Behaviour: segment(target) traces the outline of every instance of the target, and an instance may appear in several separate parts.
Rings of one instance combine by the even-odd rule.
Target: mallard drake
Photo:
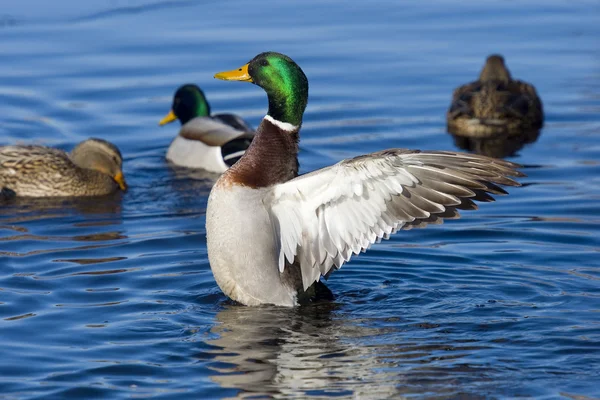
[[[543,124],[543,110],[542,103],[533,85],[522,81],[512,79],[509,71],[505,64],[503,57],[499,55],[491,55],[487,59],[478,80],[459,87],[454,91],[450,107],[447,113],[447,123],[449,132],[476,137],[487,137],[498,134],[513,133],[540,129]]]
[[[298,177],[298,152],[299,132],[308,99],[308,81],[302,70],[291,58],[273,51],[257,55],[247,64],[232,71],[217,73],[214,78],[255,83],[266,91],[268,99],[268,112],[257,129],[255,138],[243,157],[217,180],[209,196],[206,218],[207,243],[209,262],[216,281],[226,295],[237,302],[248,305],[271,304],[283,306],[294,306],[312,297],[320,278],[339,268],[355,254],[366,250],[374,243],[401,229],[409,229],[442,222],[444,218],[458,218],[458,209],[476,209],[475,201],[492,201],[490,194],[506,194],[498,185],[519,186],[511,177],[525,176],[516,170],[516,164],[479,155],[450,152],[391,149],[347,159],[336,164]]]
[[[0,147],[0,188],[4,195],[31,197],[88,196],[107,195],[120,189],[125,191],[127,187],[122,170],[122,157],[120,151],[113,143],[100,139],[92,138],[79,143],[69,154],[62,150],[49,147],[33,145],[28,146],[18,145]]]
[[[175,93],[171,111],[159,122],[161,126],[179,119],[181,126],[180,132],[170,145],[165,158],[176,165],[192,168],[198,168],[217,173],[222,173],[239,160],[250,144],[254,136],[254,130],[241,118],[233,114],[221,114],[211,115],[210,106],[203,92],[197,85],[187,84],[180,87]]]

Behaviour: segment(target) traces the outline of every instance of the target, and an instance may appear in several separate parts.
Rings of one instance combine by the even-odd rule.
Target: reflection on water
[[[200,195],[208,195],[214,184],[218,179],[220,174],[200,169],[195,169],[177,166],[169,162],[166,162],[169,173],[169,179],[168,181],[169,189],[179,194],[185,196],[187,194],[192,193],[197,196]]]
[[[78,259],[57,259],[52,261],[57,262],[70,262],[75,263],[80,265],[84,265],[97,264],[109,262],[119,261],[127,259],[126,257],[106,257],[102,258]],[[101,274],[116,273],[125,272],[125,270],[111,270],[109,271],[101,271],[83,272],[79,274]]]
[[[63,198],[20,198],[4,199],[0,205],[0,256],[27,257],[54,253],[58,250],[78,252],[107,249],[120,241],[126,241],[128,237],[122,230],[114,229],[122,223],[122,192],[101,197]],[[116,257],[115,260],[123,259],[127,257]]]
[[[438,325],[429,323],[409,324],[400,318],[351,318],[336,303],[321,303],[295,309],[272,307],[247,307],[228,305],[216,315],[217,325],[210,331],[219,337],[205,342],[213,347],[208,352],[213,361],[209,367],[212,371],[211,379],[223,387],[242,390],[238,397],[270,396],[286,398],[297,396],[351,396],[363,399],[397,398],[402,394],[426,393],[438,396],[452,396],[470,392],[468,386],[461,389],[460,385],[486,381],[485,375],[493,371],[480,365],[472,365],[465,359],[489,348],[470,340],[448,341],[443,335],[434,340],[422,341],[417,336],[422,330],[437,329]],[[198,355],[201,359],[207,355]]]
[[[47,218],[54,218],[68,215],[74,212],[84,214],[100,214],[119,215],[122,209],[122,192],[118,192],[107,196],[93,197],[69,198],[35,198],[17,197],[9,199],[0,199],[0,217],[4,223],[9,224]]]
[[[516,132],[509,134],[502,134],[483,137],[477,137],[463,134],[456,132],[448,131],[453,136],[455,145],[461,149],[479,154],[497,158],[502,158],[515,156],[518,151],[522,149],[525,145],[533,143],[538,140],[540,134],[540,130],[532,130],[534,131]]]
[[[308,395],[341,395],[353,393],[360,398],[387,398],[397,392],[395,374],[388,371],[390,367],[383,359],[379,360],[374,352],[377,347],[355,346],[353,339],[381,335],[384,330],[360,325],[357,321],[341,319],[335,313],[336,303],[323,303],[295,309],[271,307],[253,307],[230,306],[216,315],[217,324],[212,330],[219,338],[206,342],[215,347],[210,352],[214,358],[212,380],[226,388],[234,388],[243,390],[241,398],[264,395],[281,395],[285,397],[304,393]]]
[[[395,2],[345,2],[341,0],[259,1],[250,6],[244,1],[214,2],[153,0],[3,1],[0,16],[0,143],[34,143],[67,148],[88,137],[102,137],[119,145],[130,190],[107,197],[83,199],[17,199],[0,204],[0,398],[161,398],[402,398],[599,398],[600,336],[598,327],[600,227],[599,64],[600,15],[594,2],[536,1],[530,2]],[[464,149],[528,164],[523,187],[448,224],[400,233],[345,266],[328,283],[337,301],[288,310],[274,307],[249,308],[230,305],[215,283],[208,265],[204,227],[207,198],[218,175],[169,166],[164,157],[174,132],[160,129],[155,122],[172,105],[172,89],[188,81],[202,86],[216,111],[237,113],[257,127],[268,106],[264,92],[255,86],[227,84],[213,79],[213,74],[270,49],[287,53],[300,63],[310,82],[310,98],[302,128],[299,163],[305,172],[357,155],[394,147],[453,151]],[[496,50],[505,55],[520,78],[535,83],[544,103],[547,120],[544,132],[482,139],[449,136],[444,126],[449,97],[456,85],[478,75],[483,58]]]

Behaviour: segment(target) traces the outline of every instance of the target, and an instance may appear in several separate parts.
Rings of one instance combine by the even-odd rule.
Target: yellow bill
[[[120,170],[113,178],[115,181],[119,186],[121,190],[126,191],[127,189],[127,185],[123,174]]]
[[[170,123],[176,120],[177,120],[177,116],[174,114],[173,110],[170,110],[170,111],[164,118],[160,120],[159,125],[160,126]]]
[[[215,78],[223,80],[236,81],[253,82],[253,81],[249,74],[248,69],[249,64],[246,65],[234,70],[216,73],[214,76]]]

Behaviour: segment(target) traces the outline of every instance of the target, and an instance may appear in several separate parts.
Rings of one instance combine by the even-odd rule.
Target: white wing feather
[[[519,165],[478,155],[447,152],[423,152],[399,149],[394,149],[342,161],[330,167],[313,172],[275,186],[266,201],[270,202],[271,218],[275,228],[279,253],[279,268],[282,273],[287,263],[299,262],[305,291],[313,283],[331,272],[334,265],[337,270],[355,254],[364,251],[372,244],[399,230],[425,226],[429,223],[441,223],[443,218],[458,218],[457,209],[476,209],[472,200],[489,201],[494,199],[486,193],[501,194],[505,193],[497,184],[515,186],[519,184],[506,176],[525,176],[515,169]]]

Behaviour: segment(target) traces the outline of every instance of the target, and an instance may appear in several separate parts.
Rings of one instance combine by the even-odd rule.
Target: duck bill
[[[253,81],[249,74],[248,70],[249,64],[247,64],[237,69],[229,71],[219,72],[213,76],[218,79],[232,81],[236,81],[253,82]]]
[[[164,118],[160,120],[159,125],[160,126],[162,126],[172,122],[176,120],[177,118],[178,117],[174,114],[173,110],[170,110],[170,111]]]
[[[123,174],[120,170],[114,177],[114,180],[118,185],[121,190],[126,191],[127,189],[127,185]]]

